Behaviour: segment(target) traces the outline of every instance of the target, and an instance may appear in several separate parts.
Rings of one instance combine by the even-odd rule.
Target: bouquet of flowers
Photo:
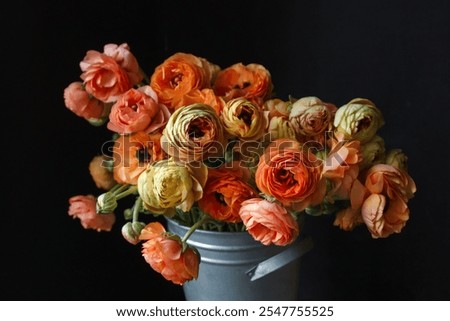
[[[198,277],[200,257],[198,251],[186,243],[189,236],[197,229],[224,231],[246,231],[256,240],[266,245],[287,246],[301,234],[298,222],[303,215],[335,215],[334,225],[346,231],[365,225],[373,238],[385,238],[402,230],[409,218],[408,202],[416,191],[415,183],[407,172],[407,156],[399,149],[385,150],[384,140],[376,133],[384,124],[382,112],[367,98],[354,98],[339,108],[314,96],[282,99],[275,95],[271,74],[263,65],[255,63],[245,65],[240,62],[224,68],[196,55],[180,52],[173,54],[156,67],[149,78],[144,72],[127,44],[106,44],[101,52],[89,49],[80,64],[82,80],[71,83],[64,91],[65,107],[95,126],[106,125],[114,142],[111,153],[94,156],[89,165],[89,171],[97,187],[105,191],[96,195],[81,195],[70,197],[68,215],[79,219],[84,228],[109,232],[116,220],[118,201],[125,197],[135,197],[134,205],[124,211],[122,233],[125,240],[134,245],[142,242],[142,255],[151,267],[177,285]],[[186,235],[176,235],[170,232],[157,220],[157,216],[164,216],[190,228]]]

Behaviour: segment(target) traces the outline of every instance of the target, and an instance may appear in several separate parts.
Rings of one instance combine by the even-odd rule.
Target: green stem
[[[201,219],[198,221],[192,226],[190,228],[186,233],[183,238],[181,243],[185,243],[188,239],[195,231],[195,230],[201,226],[210,219],[210,217],[206,215],[203,215]]]
[[[116,200],[119,200],[131,194],[134,194],[137,190],[137,186],[132,186],[125,190],[125,191],[118,194],[116,194]]]
[[[109,190],[109,192],[114,193],[121,187],[124,185],[121,184],[117,184]]]
[[[133,209],[132,218],[132,222],[137,222],[139,217],[139,212],[142,204],[142,200],[141,197],[138,196],[134,205]]]

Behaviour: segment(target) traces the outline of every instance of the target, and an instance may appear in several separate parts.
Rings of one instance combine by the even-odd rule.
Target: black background
[[[15,9],[3,10],[2,44],[3,58],[1,125],[3,141],[2,164],[0,296],[2,300],[183,300],[183,289],[166,281],[152,270],[141,257],[140,247],[127,244],[120,235],[121,216],[110,234],[84,229],[67,215],[68,197],[79,194],[98,194],[87,169],[90,159],[101,152],[100,147],[111,135],[107,128],[95,128],[65,108],[62,93],[70,82],[79,80],[79,64],[88,49],[102,51],[104,44],[127,42],[142,67],[148,74],[169,55],[180,51],[202,56],[224,68],[236,62],[264,64],[271,72],[277,96],[281,98],[315,96],[340,106],[357,97],[370,98],[382,111],[387,124],[379,132],[385,139],[388,148],[401,147],[409,156],[409,170],[419,189],[410,203],[411,217],[403,231],[386,239],[373,240],[364,226],[345,233],[332,226],[333,217],[309,217],[304,232],[312,235],[316,247],[302,260],[300,300],[450,300],[449,176],[448,141],[450,98],[449,1],[427,1],[164,1],[74,1],[55,4],[14,1]]]

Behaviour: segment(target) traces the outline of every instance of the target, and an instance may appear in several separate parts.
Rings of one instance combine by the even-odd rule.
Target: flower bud
[[[361,148],[363,159],[360,165],[360,170],[370,167],[373,165],[378,164],[384,162],[385,154],[385,146],[383,138],[379,136],[374,136],[370,141],[362,145]]]
[[[145,224],[141,222],[128,222],[124,225],[123,226],[121,230],[122,236],[130,243],[134,245],[135,245],[140,242],[139,237],[141,231],[145,226]]]
[[[98,196],[96,206],[97,213],[104,214],[111,213],[115,210],[117,206],[117,202],[116,197],[113,193],[109,192],[106,192]]]
[[[404,152],[400,149],[392,149],[387,153],[385,163],[392,166],[402,170],[407,171],[407,162],[408,158]]]

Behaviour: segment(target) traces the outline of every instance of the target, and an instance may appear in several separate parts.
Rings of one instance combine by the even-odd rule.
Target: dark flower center
[[[222,205],[227,206],[227,203],[225,202],[224,195],[218,192],[215,192],[214,194],[217,201]]]
[[[151,161],[151,155],[149,154],[147,146],[143,148],[139,149],[136,152],[136,157],[138,160],[140,164],[145,163],[147,163]]]

